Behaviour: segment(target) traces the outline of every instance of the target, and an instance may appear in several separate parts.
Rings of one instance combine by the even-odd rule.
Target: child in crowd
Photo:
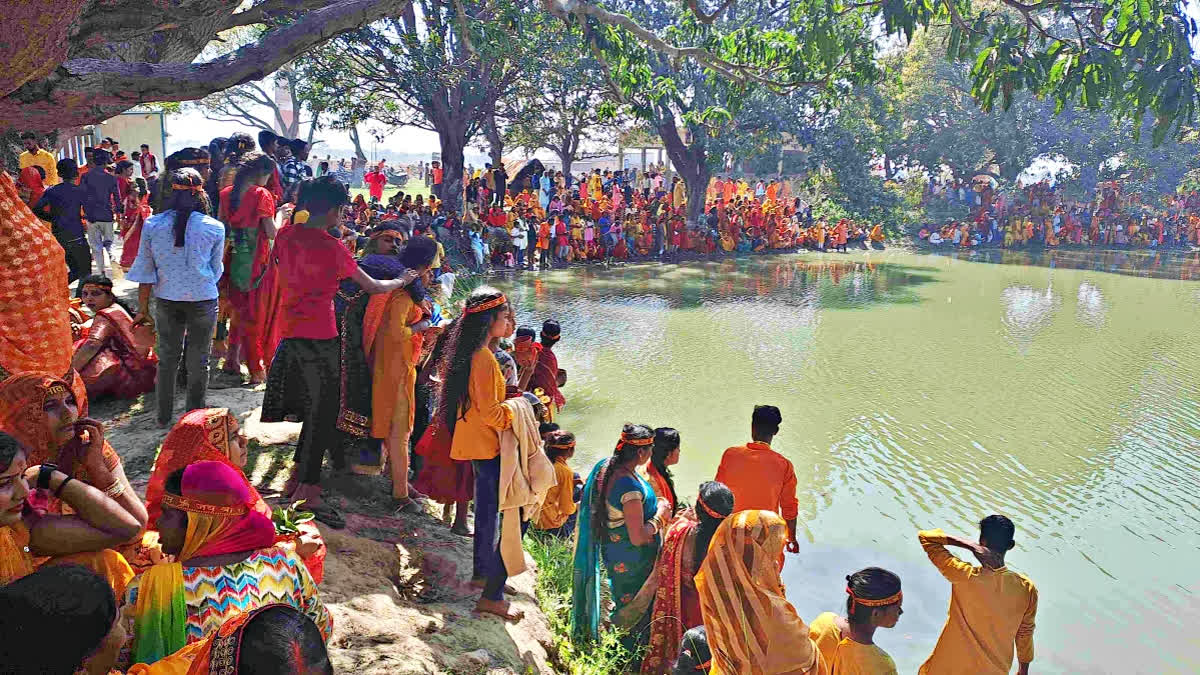
[[[546,531],[554,536],[569,540],[574,533],[581,491],[577,485],[578,477],[566,463],[574,456],[576,441],[574,434],[556,429],[544,434],[546,454],[553,464],[557,482],[547,495],[538,519],[534,525],[537,529]]]

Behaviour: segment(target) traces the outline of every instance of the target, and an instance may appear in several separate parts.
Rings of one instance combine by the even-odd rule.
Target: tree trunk
[[[465,160],[464,153],[466,144],[465,131],[460,123],[444,118],[434,123],[438,130],[441,148],[441,163],[443,171],[443,181],[440,188],[443,212],[463,215],[463,180]]]
[[[362,147],[360,137],[356,125],[352,124],[348,130],[350,138],[353,144],[356,158],[360,160],[366,160],[367,157]]]
[[[697,226],[701,224],[710,172],[707,163],[706,147],[701,133],[692,133],[692,145],[685,144],[678,132],[673,115],[667,112],[661,113],[655,124],[674,169],[684,181],[687,194],[686,222],[688,227]]]
[[[493,167],[500,167],[503,163],[503,140],[497,126],[495,116],[495,107],[494,102],[490,102],[484,115],[483,126],[484,135],[488,143],[490,160]]]

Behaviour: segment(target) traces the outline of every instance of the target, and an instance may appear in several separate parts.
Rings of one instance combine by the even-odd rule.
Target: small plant
[[[304,500],[300,500],[287,507],[278,507],[272,510],[272,519],[277,533],[284,535],[298,535],[300,531],[300,526],[315,519],[315,514],[309,511],[301,510]]]

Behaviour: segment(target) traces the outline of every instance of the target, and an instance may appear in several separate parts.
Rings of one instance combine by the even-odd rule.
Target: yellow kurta
[[[406,424],[410,433],[413,426],[414,410],[413,401],[416,377],[416,364],[412,324],[419,320],[422,313],[419,307],[413,302],[407,288],[391,292],[373,343],[370,357],[373,362],[371,437],[386,439],[394,424]]]
[[[896,675],[898,671],[892,658],[883,650],[876,645],[861,644],[843,636],[837,626],[835,613],[827,612],[815,618],[809,626],[810,637],[821,653],[832,675]]]
[[[574,478],[573,472],[564,460],[554,461],[553,465],[557,483],[547,493],[535,527],[545,530],[560,528],[578,508],[573,498]]]
[[[457,419],[452,439],[451,458],[457,460],[489,460],[498,456],[500,451],[499,432],[512,426],[512,414],[503,404],[506,393],[505,381],[499,365],[491,351],[485,346],[476,352],[472,359],[468,387],[469,405],[464,415]]]
[[[50,187],[61,182],[57,172],[57,160],[53,154],[44,149],[40,149],[35,153],[31,153],[27,150],[21,153],[18,159],[20,168],[23,169],[29,166],[38,166],[42,168],[45,174],[45,178],[44,183],[46,187]]]
[[[1019,663],[1028,663],[1034,659],[1033,635],[1037,605],[1037,589],[1027,577],[1003,567],[995,570],[970,564],[952,555],[945,547],[948,538],[941,529],[918,532],[918,538],[931,561],[953,586],[947,621],[932,654],[919,670],[920,675],[936,675],[956,673],[971,673],[975,675],[1007,675],[1012,665],[1014,645]]]

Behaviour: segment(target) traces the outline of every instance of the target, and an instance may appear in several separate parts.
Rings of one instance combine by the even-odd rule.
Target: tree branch
[[[320,9],[330,5],[332,0],[263,0],[263,1],[243,11],[231,15],[221,31],[240,27],[263,23],[274,15],[283,15],[294,12],[306,11]]]
[[[400,11],[410,4],[411,0],[338,0],[323,8],[305,13],[295,23],[269,32],[260,41],[208,62],[197,64],[175,63],[135,63],[103,59],[76,59],[65,62],[51,77],[23,86],[9,97],[28,103],[51,101],[54,105],[72,109],[121,109],[149,101],[181,101],[199,99],[209,94],[251,81],[260,80],[313,47],[339,34]],[[101,113],[100,120],[110,115]]]

